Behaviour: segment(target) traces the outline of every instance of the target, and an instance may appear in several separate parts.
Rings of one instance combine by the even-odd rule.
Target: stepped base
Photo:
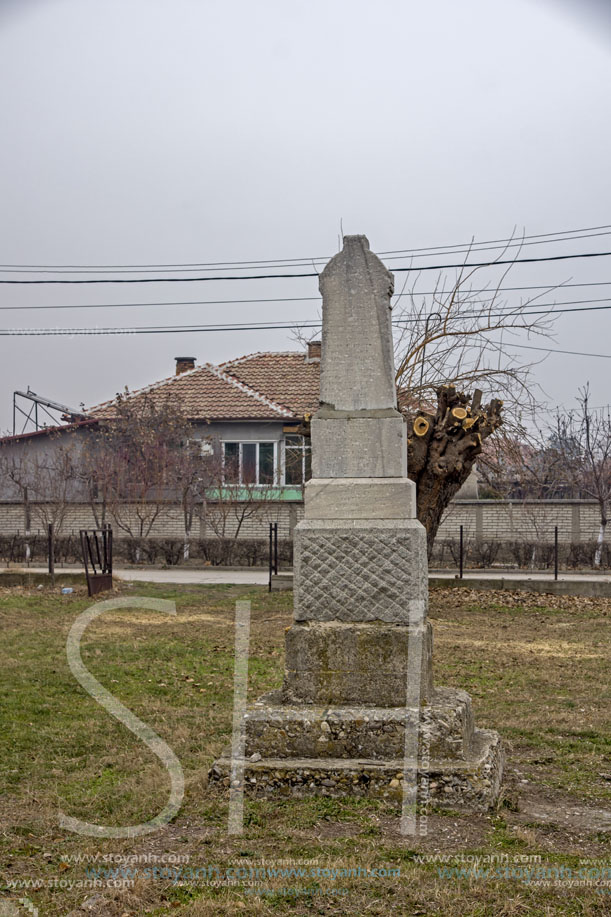
[[[417,725],[415,709],[360,705],[325,706],[283,703],[283,692],[277,691],[261,697],[245,714],[245,754],[247,758],[254,754],[272,758],[308,758],[370,759],[376,761],[402,759],[405,753],[406,729],[419,732],[419,754],[435,759],[467,759],[471,752],[474,730],[470,698],[465,691],[447,688],[433,689],[430,703],[421,707]]]
[[[317,795],[337,797],[351,796],[402,799],[405,761],[401,758],[381,762],[368,759],[312,758],[263,758],[253,761],[246,758],[244,772],[245,790],[248,795],[258,796],[275,795],[302,797]],[[499,735],[494,731],[475,730],[469,756],[467,760],[431,760],[426,768],[418,767],[418,799],[423,811],[431,807],[469,812],[487,811],[494,806],[498,798],[503,774],[503,755]],[[230,786],[231,759],[223,757],[215,762],[209,774],[209,781],[225,786]]]

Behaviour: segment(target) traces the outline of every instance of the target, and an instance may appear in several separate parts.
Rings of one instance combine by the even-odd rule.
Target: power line
[[[321,297],[317,296],[307,297],[272,298],[213,300],[179,301],[140,303],[71,304],[30,306],[0,306],[0,311],[7,311],[22,310],[20,311],[57,309],[124,308],[194,305],[248,304],[278,303],[312,301],[322,302]]]
[[[226,331],[271,330],[289,330],[295,328],[321,327],[321,320],[295,320],[289,321],[250,323],[228,323],[201,325],[141,326],[132,328],[126,327],[80,328],[0,329],[0,336],[52,336],[130,334],[201,332]],[[501,318],[513,315],[517,317],[540,314],[553,315],[567,313],[611,310],[611,304],[603,306],[588,306],[583,308],[524,310],[507,310],[499,312],[484,313],[485,317]],[[417,316],[393,321],[393,325],[400,326],[421,321]],[[481,317],[482,313],[462,313],[461,318]],[[609,298],[604,300],[586,300],[574,302],[610,302]]]
[[[563,301],[559,303],[541,303],[537,305],[549,307],[534,310],[518,307],[510,307],[503,310],[492,312],[483,309],[478,312],[460,313],[454,318],[466,318],[489,317],[494,318],[515,315],[516,317],[543,314],[551,316],[564,313],[594,311],[611,309],[611,305],[607,306],[592,306],[585,308],[554,308],[558,306],[604,302],[611,302],[608,298],[568,301]],[[422,321],[420,317],[395,320],[394,324],[403,324]]]
[[[515,347],[523,349],[527,349],[552,353],[583,356],[587,357],[606,358],[611,359],[611,354],[605,354],[586,352],[581,352],[552,348],[546,348],[529,345],[519,344],[511,342],[490,342],[499,346],[510,347]]]
[[[25,331],[0,329],[0,336],[29,335],[66,335],[83,334],[90,335],[127,334],[187,333],[219,331],[248,330],[262,330],[291,328],[296,325],[264,324],[239,326],[235,325],[168,327],[127,329],[123,328],[89,329],[29,329]],[[611,354],[604,354],[540,347],[509,342],[495,342],[490,342],[497,346],[512,347],[535,350],[549,354],[553,353],[611,359]],[[299,323],[300,327],[321,327],[321,322],[306,322]]]
[[[611,286],[611,281],[607,282],[592,282],[570,283],[509,286],[505,286],[499,287],[497,292],[511,291],[518,291],[542,289],[558,289],[582,287],[607,286]],[[394,298],[399,298],[403,296],[438,295],[452,294],[455,289],[443,290],[421,291],[413,290],[409,292],[398,294],[394,294]],[[497,288],[480,288],[482,289],[468,290],[469,294],[474,293],[485,293],[496,294]]]
[[[608,233],[602,232],[598,233],[597,230],[607,230],[611,229],[611,224],[600,226],[582,228],[573,230],[560,231],[553,233],[533,234],[520,236],[519,239],[545,239],[549,237],[566,236],[568,237],[575,233],[590,233],[593,235],[605,235]],[[418,253],[432,251],[440,251],[444,249],[461,247],[462,248],[468,248],[471,243],[465,242],[442,246],[431,246],[424,248],[416,249],[390,250],[376,253],[379,255],[389,255],[399,253]],[[475,245],[488,245],[496,243],[503,243],[512,242],[515,236],[504,239],[498,239],[486,240],[479,243],[472,243]],[[571,239],[567,238],[566,240],[560,239],[556,239],[556,241],[567,241]],[[587,237],[589,236],[573,236],[574,238]]]
[[[254,304],[264,304],[315,301],[322,304],[321,296],[312,296],[308,297],[294,297],[239,299],[152,302],[136,303],[107,303],[18,306],[0,306],[0,311],[23,311],[69,309],[132,308],[195,305]],[[488,288],[469,290],[469,294],[489,293],[493,295],[499,292],[507,292],[544,289],[559,290],[570,288],[583,288],[605,286],[611,286],[611,281],[600,282],[565,283],[557,285],[548,284],[502,287],[492,290]],[[410,296],[444,295],[452,293],[454,290],[447,290],[416,291],[394,294],[394,299]],[[592,302],[600,300],[578,300],[574,302]]]
[[[24,264],[0,264],[0,270],[17,271],[39,271],[50,272],[59,271],[78,272],[91,270],[95,272],[110,271],[140,271],[146,269],[184,269],[215,268],[222,269],[233,266],[265,265],[270,267],[276,264],[298,266],[304,266],[316,262],[327,262],[332,256],[303,256],[298,258],[257,260],[253,259],[237,261],[200,262],[145,264],[110,264],[58,265]],[[447,254],[453,253],[448,249],[459,249],[463,251],[482,251],[484,246],[502,243],[499,247],[529,245],[557,241],[569,241],[573,239],[588,238],[610,234],[611,224],[600,226],[537,234],[524,235],[517,238],[513,235],[506,238],[458,243],[409,249],[400,249],[377,252],[378,255],[392,255],[403,256],[411,254],[441,251]],[[542,241],[525,241],[538,239]]]
[[[259,323],[244,324],[232,323],[213,325],[158,326],[124,327],[80,328],[0,329],[0,336],[74,336],[78,335],[97,336],[125,334],[129,335],[138,334],[202,332],[225,331],[272,330],[286,330],[298,327],[320,327],[322,322],[306,321]]]
[[[62,279],[26,280],[0,279],[0,284],[20,285],[81,284],[172,283],[272,279],[288,279],[318,277],[319,272],[308,272],[310,273],[284,274],[230,275],[214,277],[210,276],[191,277],[119,278],[74,279],[66,280]],[[585,253],[529,258],[497,259],[493,261],[434,265],[424,265],[412,267],[395,267],[393,272],[419,272],[433,270],[459,269],[464,270],[472,268],[497,266],[522,263],[536,263],[611,256],[611,252],[589,252]]]
[[[232,263],[228,262],[218,266],[205,264],[176,267],[149,265],[145,266],[100,267],[84,266],[80,268],[33,266],[27,268],[15,266],[0,266],[0,273],[47,273],[66,274],[137,273],[191,273],[204,267],[209,271],[224,271],[230,266],[237,270],[250,270],[257,262]],[[441,251],[417,250],[421,257],[437,257],[441,255],[466,254],[531,246],[572,241],[582,239],[611,235],[611,230],[602,232],[568,236],[564,238],[546,239],[535,241],[525,241],[521,238],[515,241],[507,241],[497,245],[488,245],[477,243],[459,248]],[[289,262],[289,267],[305,267],[318,264],[325,264],[330,258],[311,258],[306,260]],[[279,259],[263,263],[269,269],[286,267],[287,263]],[[408,254],[384,255],[384,261],[405,260]]]

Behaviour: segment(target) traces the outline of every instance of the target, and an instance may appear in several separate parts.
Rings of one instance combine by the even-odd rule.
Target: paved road
[[[268,585],[268,573],[267,569],[235,570],[216,567],[198,570],[193,569],[141,570],[121,569],[113,571],[113,575],[126,581],[139,581],[174,584],[234,584],[241,585],[245,584],[262,585]]]
[[[113,576],[124,581],[164,583],[171,584],[231,584],[241,585],[245,584],[264,585],[268,584],[268,572],[266,568],[254,568],[250,570],[245,570],[217,567],[211,567],[202,569],[182,568],[178,567],[169,569],[147,569],[113,568]],[[46,567],[11,567],[5,572],[44,574],[48,572]],[[57,566],[56,574],[67,573],[83,573],[82,567],[71,566],[61,567]]]
[[[217,567],[211,567],[200,569],[178,567],[166,569],[146,569],[114,568],[113,575],[126,581],[177,584],[242,584],[265,585],[268,581],[268,572],[266,568],[256,568],[245,570]],[[548,582],[553,581],[553,573],[529,573],[525,571],[469,571],[464,573],[464,579],[493,580],[530,580]],[[559,574],[559,581],[576,582],[601,582],[611,583],[611,574],[604,574],[571,572]],[[455,579],[457,575],[455,571],[431,571],[431,578]],[[58,567],[55,572],[83,572],[81,567]],[[31,573],[47,573],[46,567],[31,567],[27,571]],[[25,568],[10,568],[8,572],[26,572]]]

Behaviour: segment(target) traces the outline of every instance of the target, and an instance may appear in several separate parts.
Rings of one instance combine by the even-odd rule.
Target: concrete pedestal
[[[319,280],[324,303],[321,367],[321,406],[311,422],[313,479],[305,488],[305,518],[294,531],[294,623],[286,634],[286,663],[283,687],[246,710],[245,789],[260,794],[382,795],[413,800],[415,783],[420,787],[419,806],[430,803],[454,809],[483,810],[495,805],[502,777],[503,757],[498,734],[474,728],[470,698],[463,691],[433,688],[431,625],[427,622],[428,578],[426,534],[416,517],[415,485],[408,479],[405,422],[397,408],[390,313],[393,279],[362,236],[346,237],[344,250],[327,265]],[[226,755],[213,765],[210,778],[228,785],[231,762]]]
[[[245,789],[249,794],[377,796],[402,799],[404,769],[415,768],[416,762],[405,759],[405,750],[416,735],[418,746],[418,777],[421,802],[443,808],[481,812],[492,807],[498,798],[503,772],[503,756],[498,733],[474,728],[470,697],[464,691],[433,687],[432,661],[433,647],[432,628],[426,617],[428,591],[425,530],[417,520],[352,519],[348,520],[307,519],[295,529],[294,625],[287,631],[285,675],[282,688],[265,696],[247,710],[245,718]],[[229,786],[230,759],[225,755],[214,764],[209,779]],[[317,500],[322,482],[312,480],[312,490]],[[343,493],[349,506],[349,486]],[[394,481],[385,481],[392,492]]]

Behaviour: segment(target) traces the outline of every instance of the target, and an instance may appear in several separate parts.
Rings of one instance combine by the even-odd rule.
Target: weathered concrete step
[[[346,759],[297,757],[293,758],[278,758],[268,757],[255,761],[246,760],[244,770],[244,789],[250,795],[280,795],[301,797],[315,795],[338,796],[371,796],[393,798],[400,802],[403,797],[404,780],[410,780],[410,771],[405,770],[405,760],[401,758],[381,762],[364,758]],[[472,756],[466,761],[430,760],[427,767],[418,767],[418,803],[424,810],[431,805],[464,811],[487,811],[496,803],[503,774],[504,761],[499,735],[494,731],[475,730]],[[231,759],[225,756],[215,762],[209,774],[210,782],[230,787]]]
[[[246,712],[246,757],[256,753],[270,757],[306,757],[314,751],[319,758],[366,758],[374,760],[386,760],[403,757],[407,730],[416,730],[416,711],[401,707],[282,705],[280,692],[274,692],[261,698]],[[422,706],[418,723],[420,754],[439,759],[466,760],[471,753],[474,728],[470,697],[465,691],[439,687],[434,692],[431,705]]]
[[[312,622],[295,624],[286,632],[286,647],[285,678],[282,691],[284,702],[291,704],[350,705],[405,706],[408,678],[408,671],[421,673],[421,702],[431,699],[433,689],[432,676],[432,629],[430,623],[420,630],[399,624],[377,623],[351,623],[339,622]],[[420,658],[412,662],[411,653],[417,653]]]

